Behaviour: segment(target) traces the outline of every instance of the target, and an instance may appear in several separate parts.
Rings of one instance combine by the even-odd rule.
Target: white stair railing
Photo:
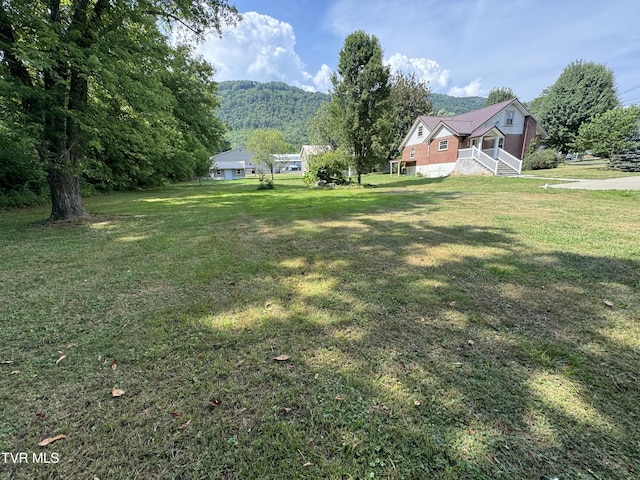
[[[498,158],[501,162],[505,164],[515,171],[517,174],[521,174],[522,165],[522,161],[502,149],[498,149]]]

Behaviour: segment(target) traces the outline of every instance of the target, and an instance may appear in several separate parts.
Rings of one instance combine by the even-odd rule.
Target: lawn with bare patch
[[[304,187],[298,178],[280,176],[273,191],[257,191],[255,180],[170,186],[154,190],[89,198],[85,205],[94,217],[79,225],[41,225],[45,209],[0,212],[0,325],[0,451],[28,454],[28,462],[0,464],[0,478],[279,479],[290,478],[571,479],[627,479],[639,477],[640,265],[640,193],[543,190],[538,179],[496,178],[399,179],[379,176],[365,178],[377,188],[347,187],[323,190]],[[36,462],[40,453],[56,454],[57,462]],[[43,448],[38,442],[66,434]]]

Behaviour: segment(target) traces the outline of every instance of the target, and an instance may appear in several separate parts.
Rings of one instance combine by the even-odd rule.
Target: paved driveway
[[[549,188],[581,189],[594,190],[640,190],[640,176],[630,176],[628,177],[613,178],[604,180],[577,180],[567,183],[548,185]]]

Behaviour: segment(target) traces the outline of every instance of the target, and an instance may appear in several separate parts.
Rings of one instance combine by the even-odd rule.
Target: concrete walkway
[[[550,178],[531,176],[529,178],[538,178],[542,180],[565,181],[570,181],[570,183],[554,184],[549,184],[547,188],[583,189],[590,190],[640,190],[640,176],[634,176],[614,178],[602,180],[569,179],[555,178]]]

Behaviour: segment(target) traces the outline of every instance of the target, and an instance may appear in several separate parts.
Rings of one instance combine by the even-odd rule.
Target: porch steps
[[[498,160],[497,166],[497,170],[495,174],[497,176],[517,176],[518,172],[503,162],[499,161]]]

